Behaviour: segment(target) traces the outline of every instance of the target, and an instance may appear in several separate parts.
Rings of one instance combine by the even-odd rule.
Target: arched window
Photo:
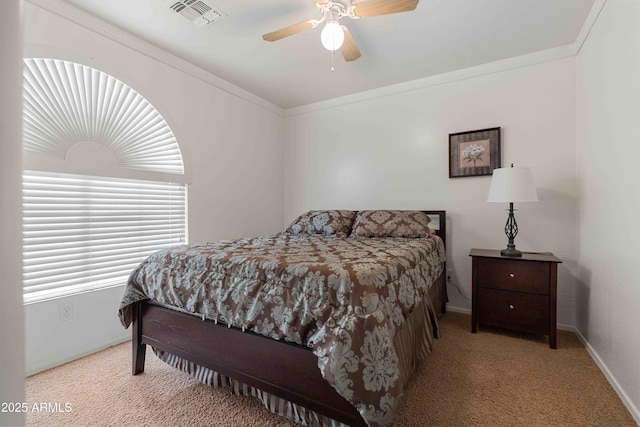
[[[151,253],[165,246],[185,243],[187,239],[187,189],[181,152],[173,133],[159,112],[142,96],[126,84],[103,72],[80,64],[59,60],[25,58],[24,79],[24,136],[25,170],[23,176],[23,239],[24,295],[26,303],[125,283],[131,270]]]

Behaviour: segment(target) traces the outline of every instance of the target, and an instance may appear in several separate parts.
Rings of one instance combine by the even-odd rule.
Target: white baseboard
[[[631,400],[626,393],[600,356],[580,332],[580,331],[571,325],[557,324],[558,329],[574,332],[585,348],[605,376],[620,398],[638,425],[640,425],[640,411]],[[99,348],[92,349],[82,353],[73,355],[61,360],[42,366],[35,367],[31,372],[27,372],[27,375],[31,375],[89,355],[107,348],[130,340],[132,338],[128,337],[107,343]],[[464,308],[447,305],[446,311],[467,314],[471,315],[471,310]]]
[[[640,427],[640,411],[626,393],[606,364],[600,356],[580,332],[576,327],[569,330],[572,330],[585,347],[592,358],[603,373],[622,401],[636,422]]]
[[[467,308],[464,308],[452,306],[447,304],[446,309],[447,311],[461,313],[471,315],[471,310]]]
[[[579,331],[574,326],[562,324],[558,324],[557,329],[568,331],[575,333],[578,338],[584,346],[591,357],[603,373],[638,425],[640,426],[640,411],[626,393],[605,363],[595,350]],[[472,315],[470,309],[446,305],[447,311]]]
[[[89,355],[103,350],[112,346],[120,344],[127,341],[131,340],[130,336],[127,337],[108,342],[98,347],[94,348],[56,360],[48,362],[47,363],[34,366],[27,370],[26,376],[30,376],[35,374],[64,364]]]

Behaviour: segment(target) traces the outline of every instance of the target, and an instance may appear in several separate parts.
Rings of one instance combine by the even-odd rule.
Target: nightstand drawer
[[[512,290],[547,295],[549,294],[549,276],[550,268],[549,263],[545,263],[530,261],[518,261],[490,258],[481,258],[478,264],[478,287],[485,288]]]
[[[505,328],[538,334],[549,334],[549,297],[540,295],[481,288],[478,293],[479,324]]]

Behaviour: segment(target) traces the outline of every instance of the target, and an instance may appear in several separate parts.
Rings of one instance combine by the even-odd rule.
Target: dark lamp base
[[[502,250],[501,251],[501,256],[512,257],[522,257],[522,252],[514,248],[507,248]]]

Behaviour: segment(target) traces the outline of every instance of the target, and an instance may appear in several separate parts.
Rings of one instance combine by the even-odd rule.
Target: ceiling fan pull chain
[[[334,72],[335,68],[334,70],[334,60],[335,50],[331,51],[331,72]]]
[[[309,29],[317,28],[321,23],[326,23],[320,34],[321,43],[327,50],[334,51],[342,48],[342,54],[346,62],[354,61],[361,57],[361,53],[354,39],[346,26],[340,25],[339,20],[347,17],[353,20],[368,17],[393,14],[415,10],[420,0],[358,0],[355,5],[352,0],[313,0],[318,12],[322,16],[318,19],[309,19],[263,35],[263,40],[273,42]],[[335,70],[332,56],[331,72]]]

